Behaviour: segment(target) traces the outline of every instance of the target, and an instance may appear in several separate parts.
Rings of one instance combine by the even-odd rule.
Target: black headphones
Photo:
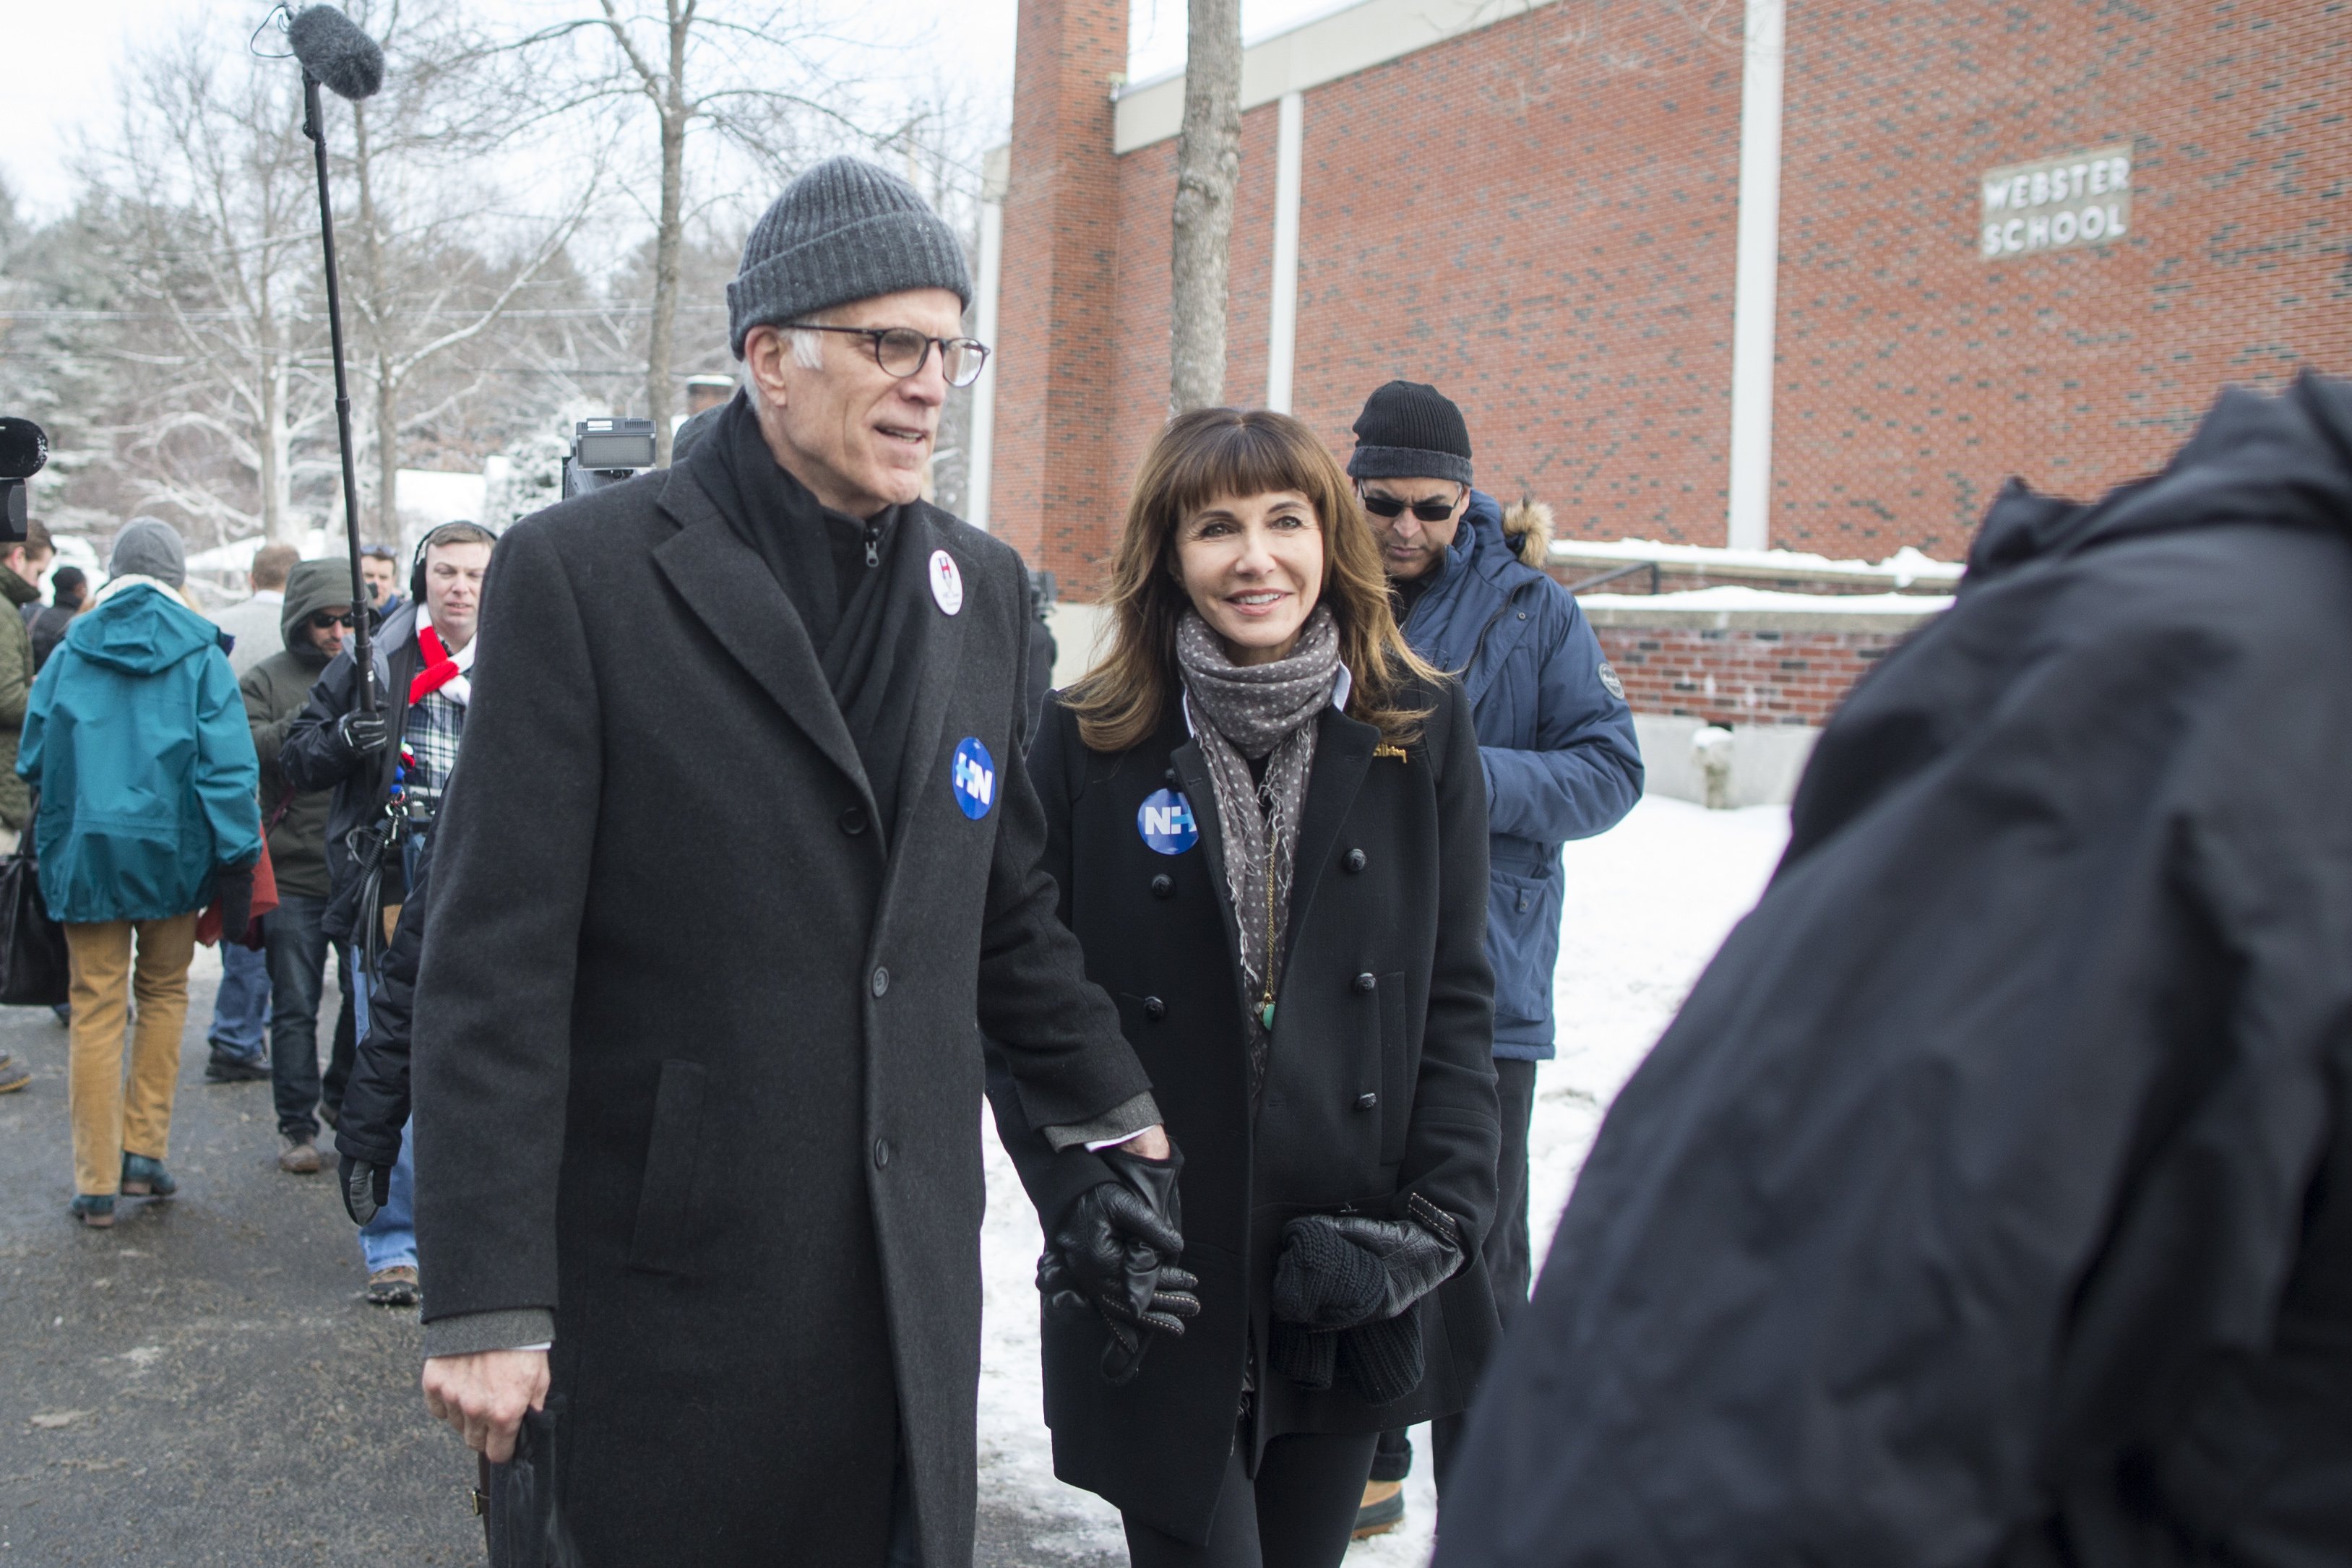
[[[434,545],[458,542],[489,543],[494,547],[499,536],[496,531],[468,520],[455,520],[434,527],[421,539],[414,554],[409,580],[409,594],[412,604],[422,606],[425,584],[425,569],[426,553]]]

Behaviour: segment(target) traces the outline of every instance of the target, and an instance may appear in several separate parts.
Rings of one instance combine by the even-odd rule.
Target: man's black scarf
[[[892,507],[864,521],[828,509],[774,459],[745,396],[739,394],[688,458],[689,468],[728,524],[765,563],[798,613],[864,765],[886,833],[896,826],[900,778],[920,674],[920,639],[931,605],[920,553],[898,548],[908,507]],[[866,565],[869,540],[878,563]]]

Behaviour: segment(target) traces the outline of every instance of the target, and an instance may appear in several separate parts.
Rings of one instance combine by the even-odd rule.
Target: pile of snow
[[[1553,542],[1554,559],[1587,561],[1607,560],[1706,569],[1735,568],[1795,578],[1893,577],[1899,588],[1916,582],[1958,583],[1965,569],[1961,563],[1938,561],[1907,544],[1880,563],[1832,559],[1815,553],[1778,550],[1741,550],[1682,544],[1627,538],[1613,542],[1573,540]]]
[[[1541,1066],[1530,1142],[1532,1240],[1540,1258],[1606,1108],[1675,1012],[1706,963],[1760,893],[1788,838],[1785,806],[1711,812],[1690,803],[1649,795],[1612,833],[1566,847],[1567,910],[1556,981],[1560,1057]],[[1049,1435],[1043,1424],[1034,1268],[1043,1237],[1017,1177],[983,1115],[988,1184],[983,1245],[985,1313],[980,1400],[981,1489],[991,1509],[1020,1510],[1038,1523],[1038,1544],[1078,1557],[1096,1552],[1113,1563],[1126,1560],[1118,1512],[1091,1494],[1064,1486],[1053,1478]],[[1406,1528],[1350,1548],[1349,1568],[1420,1568],[1429,1557],[1434,1509],[1426,1428],[1416,1430]]]
[[[1764,611],[1811,613],[1929,616],[1951,607],[1952,595],[1898,594],[1853,595],[1819,595],[1760,589],[1743,585],[1728,584],[1659,595],[1588,594],[1578,595],[1578,603],[1586,608],[1726,611]]]

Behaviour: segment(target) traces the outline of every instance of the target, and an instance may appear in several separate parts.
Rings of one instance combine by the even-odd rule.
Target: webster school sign
[[[1980,256],[1990,259],[2113,242],[2129,232],[2131,147],[2121,144],[1987,172],[1981,178]]]

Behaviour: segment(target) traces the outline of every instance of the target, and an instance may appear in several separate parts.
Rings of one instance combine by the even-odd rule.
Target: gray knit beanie
[[[795,178],[754,226],[745,244],[737,277],[728,284],[731,351],[740,359],[752,326],[786,324],[835,306],[908,289],[937,288],[951,290],[969,307],[973,294],[962,247],[955,235],[909,184],[885,170],[854,157],[839,156],[819,164]]]
[[[114,538],[108,568],[110,578],[133,574],[148,576],[175,588],[184,584],[185,574],[184,544],[180,533],[166,522],[142,515],[128,521]]]

